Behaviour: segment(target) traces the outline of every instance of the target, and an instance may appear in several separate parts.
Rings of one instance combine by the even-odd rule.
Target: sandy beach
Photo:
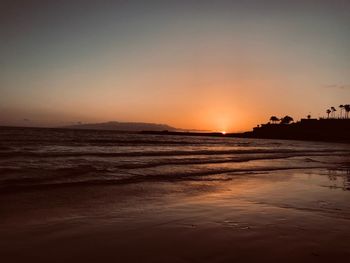
[[[350,178],[347,171],[328,171],[315,169],[236,175],[227,174],[190,182],[171,182],[145,183],[98,187],[83,187],[78,191],[72,191],[71,187],[3,195],[1,199],[1,251],[3,262],[213,262],[269,262],[273,261],[294,262],[341,262],[350,256],[350,208],[349,197]]]

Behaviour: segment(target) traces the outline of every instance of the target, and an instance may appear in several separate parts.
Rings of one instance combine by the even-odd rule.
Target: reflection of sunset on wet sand
[[[6,199],[16,205],[23,198],[33,198],[42,202],[28,206],[25,211],[15,217],[10,215],[4,223],[10,228],[12,223],[19,226],[17,232],[10,234],[25,241],[27,237],[23,237],[22,228],[41,232],[39,236],[31,238],[32,245],[30,249],[36,249],[37,241],[43,249],[40,259],[51,261],[51,252],[56,255],[57,262],[64,259],[63,254],[90,260],[116,260],[126,262],[135,262],[151,258],[153,262],[177,262],[183,260],[207,262],[224,262],[232,260],[245,261],[267,260],[272,258],[286,262],[291,262],[321,259],[321,263],[336,260],[349,256],[350,234],[348,230],[349,210],[348,194],[343,187],[344,180],[349,177],[345,174],[338,174],[335,182],[329,179],[327,174],[317,170],[308,172],[297,170],[297,171],[262,173],[247,175],[226,175],[216,176],[193,182],[162,183],[154,184],[146,183],[131,185],[103,187],[98,189],[90,187],[85,188],[78,194],[70,194],[73,201],[69,207],[61,207],[58,201],[69,193],[69,189],[61,189],[53,195],[45,191],[34,195],[22,194]],[[50,237],[51,229],[54,225],[66,233],[58,238]],[[83,249],[92,245],[90,239],[94,239],[93,248],[98,254],[92,250],[81,253]],[[51,208],[47,206],[44,196],[55,199],[50,200]],[[12,239],[6,238],[6,244],[2,242],[4,247],[11,245]],[[92,195],[94,199],[93,203],[83,197]],[[29,212],[35,205],[37,212]],[[2,207],[8,212],[9,204]],[[40,239],[46,240],[44,244],[40,243]],[[26,253],[28,248],[21,247]],[[46,217],[43,222],[42,215]],[[31,218],[28,222],[28,214]]]

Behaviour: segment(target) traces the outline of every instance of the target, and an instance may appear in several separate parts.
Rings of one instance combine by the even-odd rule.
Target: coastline
[[[140,131],[136,130],[132,131],[110,129],[112,128],[104,129],[103,126],[99,128],[56,127],[28,127],[6,126],[0,126],[0,129],[6,130],[17,129],[37,129],[60,130],[86,132],[99,131],[112,133],[127,134],[156,135],[184,136],[211,137],[236,138],[268,139],[285,140],[312,141],[319,142],[350,143],[350,119],[301,119],[300,121],[289,124],[280,124],[272,123],[262,124],[255,127],[250,131],[234,133],[185,131],[183,130],[176,131],[168,130],[144,130]]]
[[[228,133],[224,134],[217,132],[208,133],[200,132],[202,133],[194,132],[181,132],[159,131],[143,131],[139,134],[159,135],[163,135],[168,136],[166,135],[187,136],[202,136],[230,138],[236,138],[259,139],[285,140],[307,141],[324,142],[339,143],[343,143],[350,144],[350,134],[348,139],[332,137],[325,137],[319,138],[313,134],[306,136],[285,135],[281,134],[257,134],[251,131],[239,133]]]

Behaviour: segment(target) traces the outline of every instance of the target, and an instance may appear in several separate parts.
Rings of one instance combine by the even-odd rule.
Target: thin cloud
[[[350,89],[350,85],[348,84],[328,84],[330,85],[325,85],[326,88],[339,89]]]

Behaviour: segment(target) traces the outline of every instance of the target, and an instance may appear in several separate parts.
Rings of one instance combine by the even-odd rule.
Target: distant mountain
[[[62,128],[77,129],[82,129],[103,130],[128,131],[166,131],[164,130],[173,131],[177,131],[182,130],[170,126],[165,124],[144,123],[134,122],[122,122],[110,121],[112,122],[99,123],[83,124],[79,124],[67,126],[66,126]]]

